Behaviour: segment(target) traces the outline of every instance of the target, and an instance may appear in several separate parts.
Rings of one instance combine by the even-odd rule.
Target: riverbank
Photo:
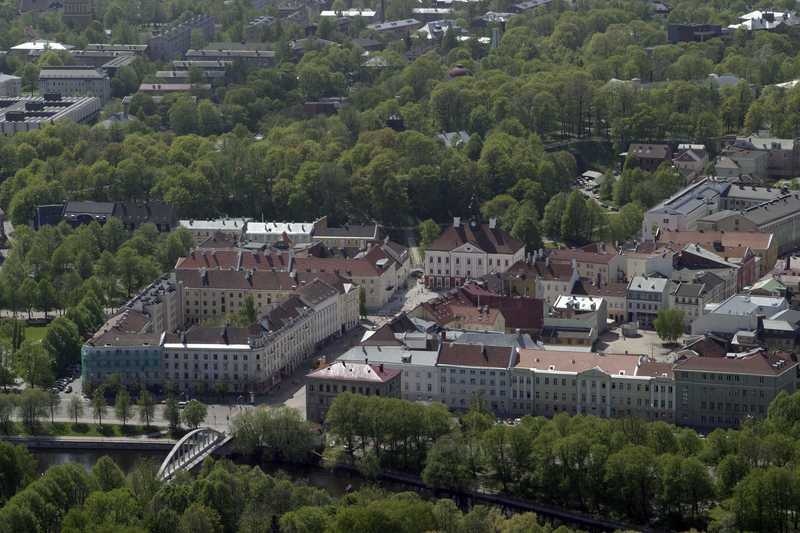
[[[0,440],[15,444],[21,444],[32,450],[91,450],[100,451],[107,450],[150,451],[169,452],[177,441],[173,439],[160,437],[155,438],[141,437],[115,437],[93,436],[43,436],[21,435],[1,435]]]
[[[167,428],[159,426],[151,426],[147,427],[138,425],[105,424],[101,426],[95,423],[52,422],[41,423],[32,429],[20,422],[10,422],[0,433],[0,438],[5,436],[58,437],[101,437],[105,438],[116,437],[139,437],[156,438],[167,434]]]

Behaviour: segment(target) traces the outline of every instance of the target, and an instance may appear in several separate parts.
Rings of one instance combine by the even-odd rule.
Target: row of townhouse
[[[150,316],[141,311],[127,308],[111,319],[82,348],[82,378],[85,385],[96,385],[116,374],[126,386],[158,386],[200,392],[222,387],[229,391],[258,392],[267,390],[293,371],[316,350],[320,343],[357,325],[359,314],[358,288],[348,282],[336,282],[317,278],[298,288],[292,295],[263,314],[256,324],[246,327],[194,325],[185,330],[165,332],[155,330]]]
[[[399,396],[410,401],[437,401],[456,411],[467,410],[478,398],[499,417],[552,416],[562,412],[572,415],[585,414],[603,417],[636,417],[704,428],[735,426],[750,417],[765,417],[769,403],[782,391],[793,392],[797,389],[797,362],[793,356],[780,352],[769,352],[760,348],[741,353],[680,351],[675,363],[657,362],[638,355],[613,355],[579,351],[545,350],[524,336],[493,334],[464,333],[459,339],[442,341],[436,349],[417,350],[403,345],[354,347],[336,361],[348,365],[377,365],[400,376]]]
[[[177,278],[184,291],[186,318],[196,322],[215,314],[215,309],[209,306],[217,305],[217,312],[224,306],[228,310],[241,304],[241,299],[248,293],[253,295],[260,310],[264,311],[283,300],[306,278],[321,275],[340,276],[359,286],[364,294],[365,305],[368,310],[377,310],[388,303],[397,290],[406,284],[411,270],[409,249],[388,240],[368,243],[365,248],[334,249],[319,243],[310,244],[296,253],[293,248],[287,251],[270,249],[255,250],[226,245],[223,237],[216,235],[212,237],[221,247],[197,248],[186,257],[179,259],[176,265]]]

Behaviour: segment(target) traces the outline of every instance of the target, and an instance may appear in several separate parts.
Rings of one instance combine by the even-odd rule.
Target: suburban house
[[[663,144],[647,144],[633,143],[628,147],[627,157],[629,162],[633,165],[650,172],[654,171],[663,163],[671,164],[672,158],[672,150],[669,145]]]

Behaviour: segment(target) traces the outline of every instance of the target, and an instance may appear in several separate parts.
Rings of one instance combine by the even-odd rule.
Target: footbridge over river
[[[212,428],[204,427],[189,432],[174,445],[172,449],[162,463],[157,474],[158,478],[164,481],[169,481],[181,470],[190,471],[205,460],[210,455],[230,442],[233,436]]]

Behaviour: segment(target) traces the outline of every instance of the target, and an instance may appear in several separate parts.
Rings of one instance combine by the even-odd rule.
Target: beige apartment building
[[[268,390],[293,372],[308,358],[313,355],[320,342],[354,327],[358,320],[358,303],[357,288],[349,284],[334,285],[317,279],[297,290],[296,294],[276,306],[255,324],[246,328],[194,326],[185,331],[166,335],[163,344],[163,382],[171,384],[181,390],[203,392],[221,383],[230,391],[262,392]]]
[[[792,394],[797,389],[797,362],[788,354],[778,352],[770,354],[760,348],[749,352],[734,354],[719,357],[690,357],[679,360],[674,367],[676,393],[676,423],[697,427],[735,427],[749,418],[765,418],[770,403],[782,390]]]
[[[510,406],[514,415],[553,416],[563,411],[571,415],[584,414],[605,417],[623,417],[630,416],[653,420],[674,421],[675,390],[671,365],[653,362],[641,356],[629,355],[605,355],[583,352],[548,351],[535,349],[520,349],[518,359],[511,372]]]

